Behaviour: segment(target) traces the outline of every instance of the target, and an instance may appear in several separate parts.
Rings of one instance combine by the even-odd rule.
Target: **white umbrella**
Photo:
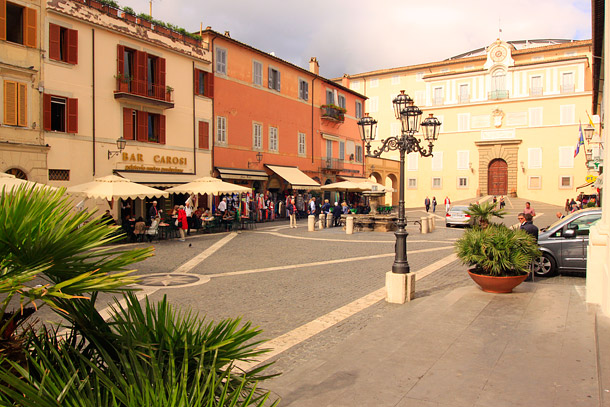
[[[129,198],[134,199],[138,198],[167,197],[169,193],[140,184],[132,182],[128,179],[113,175],[103,177],[97,178],[90,182],[73,186],[68,188],[67,192],[72,194],[83,195],[89,198],[100,198],[109,201],[120,198],[125,199]]]
[[[167,189],[166,192],[173,193],[204,194],[218,195],[223,194],[244,193],[248,193],[253,190],[250,188],[226,182],[216,178],[208,177],[203,177],[187,183]]]
[[[8,191],[20,186],[25,185],[29,188],[36,186],[43,187],[55,190],[56,188],[48,186],[47,185],[25,180],[18,178],[11,174],[5,173],[0,173],[0,191],[4,189],[4,190]]]
[[[325,191],[348,191],[357,192],[370,191],[375,190],[381,192],[390,192],[392,190],[380,184],[370,181],[355,182],[353,181],[342,181],[322,186],[321,189]]]

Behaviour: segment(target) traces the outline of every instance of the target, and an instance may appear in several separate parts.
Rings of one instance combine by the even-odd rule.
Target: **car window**
[[[567,229],[576,229],[576,234],[581,236],[585,236],[589,235],[589,230],[593,223],[601,218],[601,214],[587,214],[589,215],[584,215],[567,224]]]

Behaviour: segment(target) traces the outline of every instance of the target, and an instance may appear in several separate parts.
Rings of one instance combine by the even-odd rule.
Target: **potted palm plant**
[[[461,238],[456,241],[455,246],[457,256],[462,262],[470,267],[468,271],[471,278],[481,287],[483,291],[495,293],[509,293],[517,286],[526,279],[530,269],[530,263],[541,255],[535,238],[520,229],[514,230],[502,224],[490,223],[491,213],[497,213],[494,205],[475,205],[470,206],[471,217],[477,213],[481,216],[478,223],[472,228],[464,232]],[[489,213],[488,217],[482,216]]]
[[[480,226],[478,227],[484,228],[490,224],[493,217],[502,218],[508,213],[502,209],[496,209],[496,204],[489,202],[484,202],[480,204],[476,203],[470,205],[469,209],[464,212],[470,216],[474,224]]]

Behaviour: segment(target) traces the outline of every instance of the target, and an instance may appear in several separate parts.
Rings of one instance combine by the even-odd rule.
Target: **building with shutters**
[[[406,206],[422,206],[426,196],[435,196],[440,203],[448,195],[453,201],[469,199],[474,200],[483,195],[517,195],[522,198],[564,205],[566,198],[573,198],[581,191],[594,193],[591,188],[577,189],[586,183],[587,172],[584,146],[574,156],[581,122],[583,127],[589,123],[587,112],[591,115],[591,41],[545,40],[507,42],[498,39],[487,47],[437,62],[349,75],[335,80],[368,97],[365,111],[378,120],[378,140],[400,133],[400,123],[394,116],[392,101],[401,90],[405,90],[423,111],[422,119],[432,112],[442,123],[439,139],[434,145],[434,156],[425,158],[414,152],[406,158]],[[366,171],[381,183],[397,188],[397,177],[380,173],[369,166]],[[388,158],[398,158],[395,152],[386,154]]]
[[[42,81],[41,71],[43,54],[41,48],[43,36],[40,27],[45,15],[44,3],[37,0],[15,2],[0,0],[0,84],[2,99],[0,126],[0,171],[10,173],[20,178],[46,183],[47,179],[47,154],[49,149],[46,145],[42,131],[41,93]]]

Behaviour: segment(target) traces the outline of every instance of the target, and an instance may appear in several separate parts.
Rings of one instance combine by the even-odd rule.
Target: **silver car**
[[[472,225],[472,220],[470,216],[464,212],[470,208],[467,206],[452,206],[446,214],[445,221],[446,227],[457,226],[467,226]]]
[[[533,265],[534,273],[538,276],[549,276],[566,271],[586,272],[587,249],[589,238],[589,230],[592,225],[601,218],[602,214],[601,208],[587,208],[570,214],[563,218],[558,220],[539,234],[538,243],[543,255]]]

